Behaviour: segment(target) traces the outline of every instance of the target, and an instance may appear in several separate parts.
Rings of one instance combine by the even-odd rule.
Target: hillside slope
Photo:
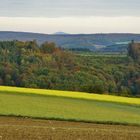
[[[7,87],[0,87],[0,101],[1,99],[0,106],[1,106],[0,111],[0,115],[17,116],[40,118],[48,119],[76,121],[91,122],[101,123],[114,124],[129,124],[140,125],[140,109],[139,105],[140,103],[138,98],[130,98],[110,96],[100,95],[94,95],[78,93],[70,92],[57,91],[33,89],[27,89]]]
[[[91,56],[82,55],[78,55],[74,53],[68,52],[56,47],[55,43],[44,43],[40,45],[37,44],[36,41],[28,41],[24,42],[18,41],[7,41],[3,42],[0,42],[0,85],[14,86],[21,87],[27,87],[49,89],[63,90],[74,91],[79,91],[93,93],[102,93],[119,95],[128,96],[140,96],[140,67],[138,63],[132,59],[125,55],[108,56],[100,55],[100,56],[92,54]]]

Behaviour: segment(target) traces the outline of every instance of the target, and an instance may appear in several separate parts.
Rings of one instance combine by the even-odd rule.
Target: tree
[[[129,56],[135,60],[140,60],[140,43],[134,43],[134,41],[133,41],[129,44],[128,51],[128,56]]]
[[[50,42],[52,43],[46,42],[42,44],[40,48],[40,50],[44,53],[50,53],[51,54],[57,50],[56,47],[55,43]]]

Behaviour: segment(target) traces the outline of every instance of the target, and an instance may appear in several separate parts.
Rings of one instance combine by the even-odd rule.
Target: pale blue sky
[[[140,22],[140,0],[0,0],[0,30],[28,31],[36,32],[51,33],[59,31],[74,33],[85,33],[106,32],[134,32],[140,33],[140,28],[138,27]]]
[[[139,16],[140,14],[140,0],[0,0],[0,16],[25,16],[23,17],[32,16],[55,17],[62,16],[60,17],[67,16],[131,16]]]

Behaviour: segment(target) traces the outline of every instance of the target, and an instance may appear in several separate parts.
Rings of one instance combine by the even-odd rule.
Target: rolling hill
[[[88,49],[92,51],[102,51],[106,50],[113,51],[126,51],[127,47],[127,45],[131,40],[140,41],[140,34],[120,34],[122,33],[117,34],[113,33],[115,34],[42,34],[36,33],[20,32],[16,32],[0,31],[0,39],[1,41],[6,40],[19,40],[23,41],[32,40],[37,40],[38,43],[42,43],[46,41],[50,42],[54,42],[59,46],[63,48],[71,49],[72,48]],[[105,47],[109,47],[107,46],[111,46],[115,47],[115,49],[111,47],[104,49]],[[122,44],[122,49],[120,49],[120,45]],[[124,46],[125,43],[125,48]]]

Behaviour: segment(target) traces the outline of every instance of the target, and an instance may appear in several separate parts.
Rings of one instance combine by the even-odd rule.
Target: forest
[[[56,46],[55,43],[50,42],[46,42],[42,44],[37,44],[36,40],[30,41],[21,41],[16,40],[12,41],[0,41],[0,85],[37,88],[48,89],[66,90],[73,91],[79,91],[84,92],[106,94],[110,94],[124,96],[140,96],[140,65],[139,56],[136,60],[132,57],[130,48],[128,55],[104,56],[106,55],[80,55],[70,51],[64,50]]]

